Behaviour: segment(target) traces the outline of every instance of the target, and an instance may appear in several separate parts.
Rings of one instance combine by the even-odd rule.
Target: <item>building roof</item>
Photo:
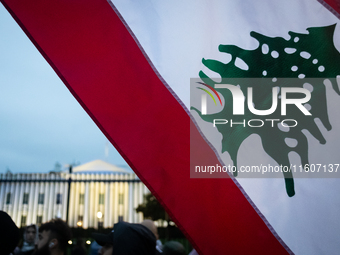
[[[111,164],[102,160],[95,160],[90,162],[74,167],[73,166],[72,172],[75,173],[132,173],[132,172],[128,170]]]

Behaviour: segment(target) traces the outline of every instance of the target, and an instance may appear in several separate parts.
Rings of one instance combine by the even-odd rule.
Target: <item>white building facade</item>
[[[98,228],[102,227],[107,228],[111,227],[116,223],[120,221],[127,221],[133,223],[140,223],[143,219],[142,213],[136,213],[136,209],[139,204],[143,203],[145,194],[149,192],[145,186],[134,173],[100,160],[96,160],[73,168],[71,172],[59,172],[24,174],[13,174],[9,172],[5,174],[0,174],[0,210],[5,211],[11,216],[16,225],[20,227],[32,224],[40,224],[48,221],[56,217],[68,222],[70,227]]]

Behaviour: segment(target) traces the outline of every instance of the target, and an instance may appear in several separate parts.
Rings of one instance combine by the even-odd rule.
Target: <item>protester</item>
[[[35,250],[35,243],[36,243],[38,239],[38,235],[37,226],[33,224],[28,226],[25,229],[23,239],[24,240],[23,245],[18,254],[21,255],[31,255]]]
[[[39,229],[39,239],[37,243],[37,249],[33,255],[66,255],[66,249],[68,245],[68,241],[72,238],[71,231],[69,227],[65,222],[60,219],[55,219],[43,224]]]
[[[18,243],[20,239],[20,233],[18,228],[13,221],[9,215],[5,212],[4,211],[0,211],[0,224],[1,228],[0,235],[0,254],[4,255],[8,255],[11,254],[18,244]]]
[[[155,235],[156,239],[159,239],[158,231],[156,226],[152,220],[148,219],[147,219],[145,220],[144,220],[141,224],[146,227]]]
[[[159,239],[158,230],[156,226],[152,220],[148,219],[145,219],[141,224],[146,227],[155,235],[156,239],[156,255],[162,253],[162,243]]]
[[[168,241],[170,242],[166,242],[163,247],[163,255],[184,255],[186,254],[184,246],[180,243],[176,241]]]
[[[151,255],[155,254],[156,239],[153,233],[149,229],[144,226],[140,224],[133,224],[125,222],[119,222],[114,225],[113,231],[108,234],[93,233],[93,237],[99,245],[103,246],[99,253],[101,255]]]

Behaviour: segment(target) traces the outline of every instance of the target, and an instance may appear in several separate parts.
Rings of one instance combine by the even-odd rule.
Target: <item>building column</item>
[[[57,216],[62,219],[64,218],[64,208],[67,204],[67,196],[65,192],[64,191],[64,186],[67,185],[63,182],[61,181],[64,179],[61,175],[59,178],[59,182],[58,193],[60,193],[62,198],[61,204],[57,206]]]
[[[94,206],[95,206],[95,195],[96,197],[95,190],[95,184],[96,183],[92,182],[90,184],[90,196],[89,215],[89,227],[95,227],[95,220],[96,214]],[[95,175],[93,174],[91,174],[90,179],[94,180],[95,179]]]
[[[74,195],[74,212],[73,217],[74,221],[73,222],[73,226],[76,227],[78,222],[78,216],[80,215],[79,200],[80,188],[81,184],[82,183],[78,182],[81,178],[80,178],[81,176],[77,174],[74,175],[77,181],[74,186],[75,190]]]
[[[47,221],[48,206],[49,192],[49,183],[47,182],[43,182],[42,185],[42,192],[44,195],[44,199],[43,203],[41,207],[42,209],[41,208],[42,221],[43,223]],[[41,178],[44,180],[48,179],[47,178],[47,174],[42,174]]]
[[[83,228],[87,229],[89,226],[89,217],[88,219],[89,211],[90,193],[90,186],[89,182],[86,182],[85,185],[84,202],[84,207],[83,224]]]
[[[33,208],[32,223],[36,224],[38,209],[38,200],[40,189],[41,184],[40,182],[36,182],[33,184],[35,187],[35,189],[33,203]],[[36,174],[35,177],[35,179],[40,180],[40,174]]]
[[[20,192],[18,198],[18,212],[15,222],[17,225],[18,226],[20,227],[21,223],[21,216],[22,216],[24,212],[22,203],[23,203],[23,196],[25,189],[25,183],[23,182],[21,182],[20,187]],[[22,179],[24,179],[24,176],[22,176]]]
[[[18,182],[15,185],[15,194],[12,195],[14,195],[13,204],[13,212],[12,219],[15,221],[14,219],[17,219],[18,216],[17,216],[19,212],[18,207],[19,200],[20,194],[20,188],[21,184],[20,182],[21,178],[21,174],[18,174],[17,177]]]
[[[37,186],[32,182],[30,182],[28,183],[29,187],[29,199],[27,208],[28,208],[27,216],[27,220],[26,221],[27,225],[33,224],[32,223],[33,210],[34,200],[35,192],[34,192]],[[31,180],[34,179],[35,175],[36,174],[32,174],[31,178],[30,178]]]
[[[105,213],[106,207],[105,203],[106,195],[105,197],[106,188],[105,188],[106,186],[104,182],[100,182],[99,185],[98,201],[99,201],[99,195],[99,194],[103,194],[104,196],[104,200],[103,204],[100,204],[99,206],[99,202],[98,203],[98,209],[101,213],[102,211],[102,218],[100,220],[98,219],[99,222],[103,222],[103,227],[105,223]],[[105,178],[105,174],[101,174],[100,176],[100,180],[104,180]]]
[[[118,185],[119,183],[117,182],[118,178],[118,174],[115,174],[115,179],[116,181],[114,183],[114,199],[113,214],[114,218],[113,216],[113,223],[117,223],[118,222],[119,206],[118,201],[119,185]]]
[[[0,210],[4,210],[4,205],[6,197],[5,191],[5,187],[6,183],[5,182],[1,182],[0,185]],[[4,174],[0,174],[0,180],[4,180]]]
[[[134,210],[133,206],[134,202],[133,189],[133,182],[129,182],[128,185],[128,193],[129,197],[128,204],[128,221],[132,223],[135,223],[133,217],[133,210]],[[133,179],[133,175],[131,174],[129,179],[131,180]]]
[[[44,194],[44,199],[43,204],[38,204],[37,209],[38,207],[37,212],[37,216],[42,216],[42,223],[44,223],[44,204],[46,203],[45,199],[46,200],[45,194],[44,189],[45,191],[45,185],[47,185],[43,182],[40,182],[38,194],[38,198],[39,198],[39,194]],[[40,175],[40,180],[44,179],[43,178],[43,176],[41,173]]]
[[[128,183],[127,181],[123,183],[123,193],[124,198],[123,213],[124,221],[128,221],[129,219],[129,181]],[[128,177],[126,174],[124,179],[128,179]]]
[[[110,222],[110,220],[109,220],[111,216],[110,213],[110,186],[111,186],[110,182],[106,182],[105,185],[105,191],[104,195],[105,199],[104,207],[105,205],[104,220],[104,228],[106,228],[111,227]],[[109,175],[106,175],[106,180],[109,180]]]
[[[136,182],[133,183],[134,200],[134,208],[135,210],[137,208],[139,204],[137,203],[139,202],[138,191],[137,187],[138,183]],[[137,223],[139,218],[138,217],[138,213],[134,210],[134,223]]]
[[[114,188],[114,182],[111,181],[114,180],[114,174],[110,174],[110,192],[109,209],[109,221],[108,225],[113,227],[114,223],[114,210],[115,206],[114,205],[115,201]]]
[[[12,203],[10,205],[8,209],[8,213],[12,218],[13,216],[13,209],[14,205],[13,203],[15,196],[15,186],[16,186],[14,182],[10,183],[11,201]],[[13,174],[12,177],[13,179]]]
[[[64,203],[62,203],[62,210],[61,208],[62,214],[62,220],[65,221],[66,221],[67,210],[67,206],[68,190],[68,183],[66,182],[65,181],[62,185],[62,191],[64,198],[65,196]]]
[[[9,182],[6,182],[5,184],[4,191],[5,189],[4,197],[3,210],[8,213],[8,205],[6,204],[7,200],[6,202],[7,198],[7,193],[10,192],[10,186]],[[8,180],[6,179],[11,179],[7,176],[9,175],[5,175],[5,179]],[[12,196],[11,199],[12,201]],[[14,221],[16,222],[15,219]]]
[[[125,201],[126,197],[125,190],[125,182],[122,182],[123,178],[124,180],[124,175],[120,175],[121,182],[119,182],[119,194],[122,195],[123,193],[123,204],[120,204],[119,207],[119,216],[123,216],[123,220],[126,221],[127,219],[126,220],[125,209],[126,204]]]
[[[48,178],[52,179],[52,182],[49,183],[49,189],[48,206],[48,213],[47,215],[48,219],[47,219],[48,221],[52,219],[53,217],[53,211],[55,203],[55,184],[54,182],[55,178],[54,174],[49,174]]]
[[[100,184],[99,182],[95,182],[94,185],[94,207],[93,205],[94,211],[94,228],[97,229],[98,227],[98,222],[97,213],[99,210],[99,184]],[[99,174],[96,174],[96,175],[95,179],[98,180],[99,178]]]
[[[49,189],[50,183],[48,182],[44,182],[44,200],[42,216],[43,216],[43,222],[47,222],[49,220],[48,217],[49,200]],[[48,174],[44,174],[43,179],[48,179]]]
[[[143,186],[144,186],[142,182],[139,182],[139,204],[143,203],[144,199],[144,197]],[[142,213],[140,213],[139,216],[140,216],[139,218],[139,222],[142,222],[144,219],[144,217]]]
[[[58,173],[56,176],[56,181],[54,183],[55,187],[54,192],[55,201],[53,211],[53,216],[51,217],[55,218],[59,217],[59,214],[60,204],[57,204],[57,195],[60,194],[61,196],[61,203],[63,203],[64,197],[61,195],[60,190],[60,176]]]

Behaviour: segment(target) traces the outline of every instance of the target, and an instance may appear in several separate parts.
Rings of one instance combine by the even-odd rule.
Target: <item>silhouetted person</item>
[[[72,238],[71,231],[69,227],[65,222],[60,219],[55,219],[43,224],[39,229],[39,239],[37,243],[37,249],[33,255],[66,255],[66,249],[68,245],[68,241]]]
[[[35,250],[35,244],[37,240],[38,234],[37,226],[33,224],[26,227],[24,232],[23,239],[24,240],[22,248],[20,250],[19,255],[32,255]]]
[[[2,211],[0,211],[0,224],[1,228],[0,235],[0,254],[5,255],[11,254],[18,244],[18,243],[20,239],[20,233],[18,228],[15,224],[11,218],[6,212]]]
[[[101,250],[99,251],[99,255],[154,255],[155,253],[156,239],[153,233],[149,229],[144,226],[140,224],[133,224],[125,222],[120,222],[114,225],[113,231],[108,234],[103,234],[97,233],[93,234],[93,238],[95,239],[98,244],[102,246]]]
[[[180,243],[176,241],[168,241],[170,242],[166,242],[163,246],[163,255],[184,255],[186,254],[184,246]]]
[[[161,254],[162,252],[162,244],[160,240],[159,239],[158,230],[156,226],[152,220],[148,219],[147,219],[140,223],[144,226],[145,226],[155,235],[156,239],[156,254]]]

